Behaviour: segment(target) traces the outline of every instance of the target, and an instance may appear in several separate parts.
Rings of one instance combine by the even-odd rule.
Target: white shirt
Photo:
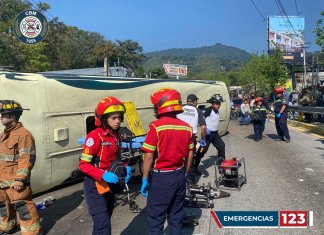
[[[197,134],[198,120],[198,113],[197,108],[191,105],[184,105],[183,108],[184,112],[177,114],[177,118],[181,120],[186,122],[187,123],[192,126],[193,132],[193,134]]]
[[[211,131],[218,131],[220,118],[219,112],[215,113],[214,110],[212,110],[210,115],[204,120],[206,120],[206,124],[207,128]]]

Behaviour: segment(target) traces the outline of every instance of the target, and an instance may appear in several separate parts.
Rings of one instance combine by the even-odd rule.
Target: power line
[[[284,7],[283,6],[282,2],[280,1],[282,0],[274,0],[277,2],[277,6],[279,6],[279,9],[280,7],[282,13],[283,13],[292,29],[294,32],[295,34],[296,32],[290,20]]]
[[[257,6],[253,0],[251,0],[251,1],[259,13],[263,20],[264,21],[266,21],[266,19]]]

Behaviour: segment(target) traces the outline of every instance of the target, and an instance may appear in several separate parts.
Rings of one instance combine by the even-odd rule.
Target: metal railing
[[[305,113],[316,114],[323,114],[324,116],[324,107],[320,107],[306,106],[288,106],[288,110],[291,111],[301,112]]]

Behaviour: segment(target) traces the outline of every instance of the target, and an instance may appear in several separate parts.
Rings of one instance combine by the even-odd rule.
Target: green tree
[[[119,59],[121,64],[129,69],[131,69],[134,71],[141,65],[144,57],[145,56],[141,53],[143,52],[143,48],[139,45],[139,43],[132,40],[127,40],[123,41],[119,40],[116,40],[117,46],[117,56]]]
[[[21,57],[19,57],[21,63],[20,63],[18,68],[20,71],[33,72],[47,71],[50,67],[50,64],[48,59],[46,55],[44,55],[44,49],[46,45],[47,44],[43,42],[32,45],[24,44],[25,43],[20,43],[20,51]]]
[[[317,26],[315,30],[314,31],[317,37],[316,40],[316,44],[317,44],[321,47],[322,51],[323,54],[324,52],[324,26],[322,25],[323,23],[323,19],[319,19],[317,22]],[[320,14],[322,15],[320,16],[324,16],[324,11],[323,10]]]
[[[247,64],[243,69],[242,77],[241,82],[245,89],[261,94],[267,93],[271,93],[275,87],[279,85],[279,84],[284,85],[287,81],[288,78],[286,65],[284,63],[283,55],[278,47],[273,55],[263,55],[259,57],[257,54],[253,54],[250,60]]]
[[[148,76],[151,78],[161,78],[165,79],[169,77],[167,75],[164,70],[165,69],[159,68],[152,68],[154,69],[150,69],[148,72]]]

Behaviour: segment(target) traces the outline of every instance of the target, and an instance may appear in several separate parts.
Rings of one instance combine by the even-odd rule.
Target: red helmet
[[[255,102],[257,102],[261,101],[262,103],[263,99],[262,97],[257,97],[255,100]]]
[[[96,107],[95,112],[95,125],[97,126],[101,126],[101,122],[100,120],[103,115],[115,112],[119,112],[124,113],[126,112],[126,109],[123,103],[116,98],[107,96],[100,101],[99,102]]]
[[[280,87],[282,86],[278,87],[273,91],[278,94],[279,93],[283,93],[285,91],[284,87]]]
[[[157,114],[159,115],[165,113],[171,112],[175,112],[179,113],[183,112],[181,97],[180,93],[176,90],[171,88],[161,88],[153,93],[151,96],[151,101],[157,110]]]

